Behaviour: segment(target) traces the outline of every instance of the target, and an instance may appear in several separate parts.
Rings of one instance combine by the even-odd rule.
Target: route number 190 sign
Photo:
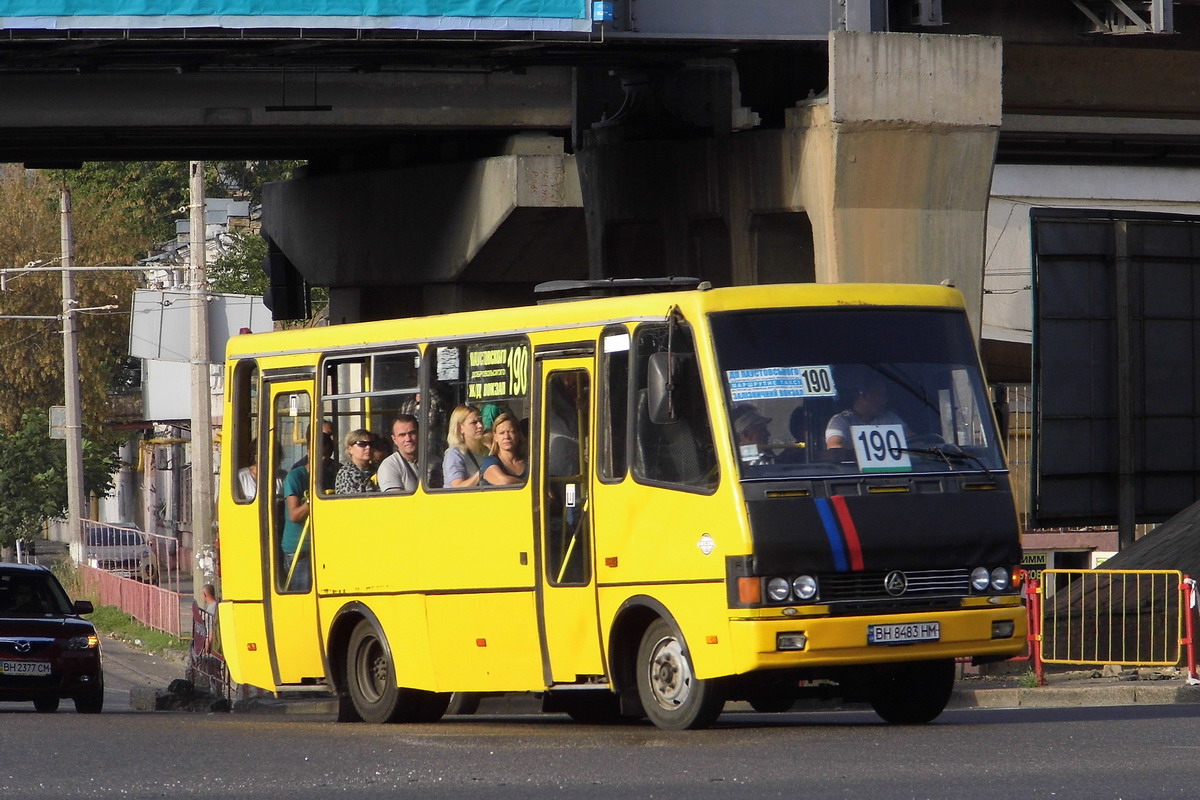
[[[890,424],[888,425],[863,425],[851,426],[851,436],[853,440],[858,465],[861,472],[904,472],[912,469],[902,424]]]

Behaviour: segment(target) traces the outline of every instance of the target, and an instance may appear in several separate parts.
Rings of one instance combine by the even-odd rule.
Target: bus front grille
[[[852,601],[895,600],[900,601],[936,597],[962,597],[970,594],[969,574],[967,569],[950,569],[946,570],[926,570],[827,574],[819,576],[820,602],[829,603]],[[897,575],[902,576],[902,581],[897,579]]]

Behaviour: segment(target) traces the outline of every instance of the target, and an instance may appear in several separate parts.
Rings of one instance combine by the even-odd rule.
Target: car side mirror
[[[92,602],[87,600],[76,600],[73,605],[74,610],[77,615],[90,614],[94,612],[94,607]]]

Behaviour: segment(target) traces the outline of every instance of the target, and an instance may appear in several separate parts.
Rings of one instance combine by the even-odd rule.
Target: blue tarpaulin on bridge
[[[0,28],[163,27],[376,27],[437,29],[590,30],[590,0],[0,0]]]

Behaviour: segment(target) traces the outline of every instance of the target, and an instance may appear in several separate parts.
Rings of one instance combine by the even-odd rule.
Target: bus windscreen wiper
[[[991,471],[979,457],[962,449],[959,445],[947,444],[942,444],[919,448],[901,448],[904,452],[936,456],[941,458],[949,467],[953,468],[953,462],[971,462],[977,465],[990,478],[995,479]]]

